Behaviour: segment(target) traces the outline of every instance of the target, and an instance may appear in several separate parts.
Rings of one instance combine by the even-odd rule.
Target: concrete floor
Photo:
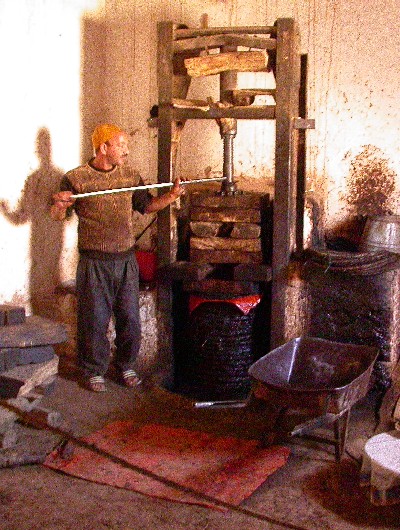
[[[293,438],[287,446],[292,450],[288,462],[265,481],[240,507],[224,512],[152,498],[130,491],[97,484],[65,475],[40,465],[24,465],[0,469],[0,529],[5,530],[73,529],[82,530],[149,530],[180,529],[185,530],[290,529],[295,530],[400,529],[400,505],[377,507],[370,503],[366,491],[359,486],[359,459],[364,441],[374,432],[374,395],[370,394],[353,408],[350,421],[350,430],[346,453],[340,464],[334,462],[333,447]],[[194,409],[190,401],[149,382],[138,389],[129,390],[109,381],[109,392],[100,395],[89,392],[80,385],[72,364],[64,362],[60,369],[59,379],[55,391],[43,400],[43,406],[60,411],[65,419],[63,427],[72,428],[75,436],[88,434],[115,420],[133,419],[139,423],[154,422],[202,430],[217,434],[251,438],[261,436],[268,424],[268,416],[262,408],[250,407],[231,409]],[[60,439],[57,435],[33,430],[52,447]]]

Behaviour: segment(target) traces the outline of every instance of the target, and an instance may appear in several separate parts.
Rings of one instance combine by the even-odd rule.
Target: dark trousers
[[[132,369],[140,347],[141,335],[141,327],[139,311],[139,282],[138,267],[134,251],[126,256],[113,259],[99,259],[82,255],[80,257],[77,269],[77,286],[78,306],[77,311],[78,325],[77,334],[78,364],[83,370],[86,376],[104,375],[109,367],[111,352],[108,331],[111,318],[114,314],[115,326],[115,365],[119,372]]]

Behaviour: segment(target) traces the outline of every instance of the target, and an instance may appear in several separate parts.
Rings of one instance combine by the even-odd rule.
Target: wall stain
[[[357,251],[367,218],[372,216],[392,214],[392,209],[395,202],[396,174],[394,170],[390,168],[389,160],[385,158],[382,150],[373,145],[365,145],[360,153],[351,160],[349,174],[347,180],[347,189],[345,194],[341,195],[341,200],[349,206],[350,212],[341,222],[336,224],[325,236],[327,247],[334,250]]]
[[[359,216],[367,216],[392,214],[391,205],[395,188],[396,172],[389,167],[389,161],[383,157],[383,153],[378,147],[371,145],[366,145],[360,153],[351,161],[350,172],[347,186],[348,192],[345,198],[346,202],[355,209],[355,213]]]

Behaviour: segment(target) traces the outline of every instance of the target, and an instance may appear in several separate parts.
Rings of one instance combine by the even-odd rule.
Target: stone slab
[[[0,348],[22,348],[36,346],[56,344],[66,341],[68,337],[66,328],[63,324],[38,316],[30,316],[26,318],[25,323],[0,327]]]
[[[17,348],[0,348],[0,373],[11,369],[18,365],[44,362],[52,359],[54,355],[54,348],[51,346],[33,346],[35,347]]]
[[[0,397],[8,399],[9,398],[15,398],[29,394],[34,388],[42,384],[42,383],[58,373],[58,363],[59,359],[57,355],[54,355],[52,360],[42,363],[38,363],[27,365],[18,366],[10,370],[0,374]]]
[[[0,326],[4,326],[18,324],[25,322],[26,316],[25,309],[24,307],[16,306],[8,304],[0,304]]]

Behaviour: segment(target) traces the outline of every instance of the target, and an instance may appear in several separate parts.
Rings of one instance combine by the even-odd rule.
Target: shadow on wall
[[[54,317],[54,292],[60,281],[60,260],[63,242],[63,224],[50,219],[49,210],[52,194],[58,191],[60,181],[64,172],[53,165],[51,157],[51,140],[49,132],[45,127],[38,131],[36,145],[37,156],[40,163],[39,168],[27,177],[21,196],[15,209],[11,209],[7,201],[3,199],[0,200],[0,211],[13,225],[20,225],[31,222],[30,250],[29,254],[31,262],[29,281],[29,291],[32,313],[45,317]]]

